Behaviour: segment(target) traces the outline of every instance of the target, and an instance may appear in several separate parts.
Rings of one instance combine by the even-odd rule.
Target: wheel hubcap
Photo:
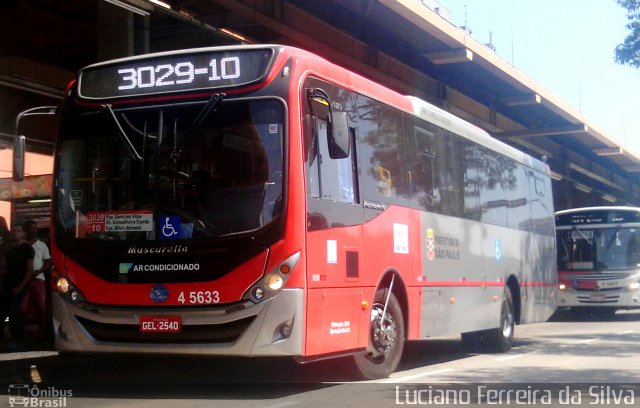
[[[371,312],[372,326],[372,344],[375,351],[383,355],[387,353],[393,346],[396,340],[397,335],[396,324],[392,315],[388,311],[382,319],[381,318],[383,311],[383,305],[375,305]]]
[[[513,313],[510,309],[506,303],[505,303],[503,307],[503,324],[502,331],[504,338],[510,338],[513,332],[514,318]]]

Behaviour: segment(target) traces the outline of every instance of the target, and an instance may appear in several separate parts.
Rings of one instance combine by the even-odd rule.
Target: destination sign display
[[[260,81],[267,75],[274,55],[274,49],[241,49],[229,50],[201,49],[188,52],[170,54],[166,53],[150,57],[121,60],[117,62],[92,65],[81,71],[78,83],[79,97],[86,99],[111,99],[156,94],[196,91],[211,89],[222,89],[241,86]]]
[[[594,209],[594,210],[576,213],[569,213],[558,215],[556,217],[556,226],[569,225],[609,224],[636,223],[640,222],[640,213],[635,211],[626,211],[622,210],[610,211],[603,211]]]

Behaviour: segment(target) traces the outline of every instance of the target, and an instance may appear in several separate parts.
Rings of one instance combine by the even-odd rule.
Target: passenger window
[[[482,180],[482,156],[480,147],[464,140],[463,145],[464,184],[464,217],[468,219],[479,221],[482,215],[482,211],[480,203],[480,199]]]
[[[480,202],[482,210],[482,221],[488,223],[495,225],[506,226],[507,222],[507,211],[506,190],[508,183],[507,170],[505,167],[505,157],[486,149],[482,148],[482,155],[481,159],[482,163],[481,174],[482,178],[480,184]]]
[[[327,140],[327,125],[326,121],[317,119],[317,129],[319,172],[314,171],[319,181],[319,188],[318,194],[320,198],[353,204],[358,202],[356,191],[356,187],[354,165],[355,149],[352,149],[350,156],[342,159],[330,159]],[[353,146],[353,133],[350,140]]]
[[[409,186],[411,196],[417,198],[420,207],[427,209],[431,209],[435,206],[436,200],[434,189],[434,179],[435,177],[434,164],[436,158],[435,145],[435,134],[423,128],[415,126],[414,129],[413,148],[414,147],[412,160],[409,161],[410,166],[409,175]]]
[[[359,94],[357,107],[358,111],[358,152],[361,168],[360,177],[363,178],[361,195],[363,199],[403,205],[411,205],[407,181],[410,176],[406,164],[406,152],[402,112]]]
[[[414,120],[409,118],[406,125],[408,150],[407,155],[409,186],[412,201],[418,208],[443,214],[457,216],[463,216],[463,201],[464,175],[461,169],[463,165],[463,146],[458,137],[453,134],[426,122]]]

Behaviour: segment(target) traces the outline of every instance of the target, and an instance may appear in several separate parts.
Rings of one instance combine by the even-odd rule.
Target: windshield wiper
[[[143,157],[139,154],[126,133],[122,127],[113,110],[111,103],[102,105],[103,112],[106,112],[114,125],[118,134],[124,143],[132,158],[133,158],[139,161],[143,161]]]
[[[194,120],[190,128],[190,132],[194,132],[201,124],[211,111],[215,110],[219,105],[222,100],[227,96],[223,93],[215,93],[209,100],[206,104],[198,114]]]
[[[592,242],[579,228],[574,226],[574,230],[578,232],[582,239],[584,239],[590,245],[592,245]]]
[[[606,245],[606,248],[609,249],[613,246],[616,241],[617,237],[618,239],[617,235],[620,231],[622,229],[622,225],[618,225],[618,226],[613,233],[609,239]]]

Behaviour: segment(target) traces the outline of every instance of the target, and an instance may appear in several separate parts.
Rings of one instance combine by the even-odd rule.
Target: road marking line
[[[530,355],[535,353],[530,353],[528,354],[517,354],[511,355],[495,358],[495,361],[505,361],[520,358],[525,356],[526,355]]]
[[[381,383],[388,383],[407,382],[414,379],[443,373],[447,372],[454,371],[454,369],[450,368],[443,369],[416,374],[403,377],[395,378],[391,378],[387,380],[381,381]]]
[[[295,405],[299,405],[299,402],[295,401],[286,401],[284,402],[266,406],[265,408],[283,408]]]
[[[629,334],[634,333],[634,330],[628,330],[623,332],[617,333],[620,334]]]
[[[588,339],[579,341],[575,344],[588,344],[594,342],[598,340],[597,338],[591,338],[593,339]]]

